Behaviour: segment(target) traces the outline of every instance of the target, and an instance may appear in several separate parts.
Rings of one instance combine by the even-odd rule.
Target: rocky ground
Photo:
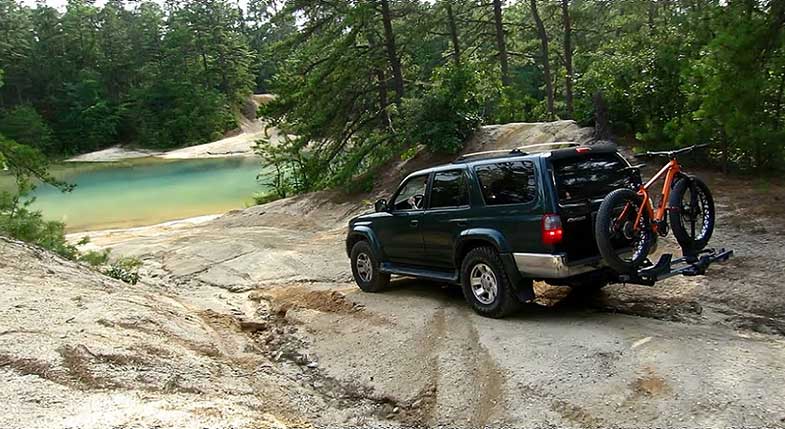
[[[0,374],[0,396],[9,411],[0,415],[0,427],[258,427],[446,425],[464,427],[497,426],[535,427],[654,426],[785,426],[785,298],[782,293],[783,230],[773,208],[785,195],[781,187],[705,173],[716,196],[719,219],[713,245],[733,247],[738,255],[727,265],[713,267],[706,277],[670,279],[653,288],[617,284],[591,296],[538,283],[538,300],[510,319],[495,320],[478,317],[464,303],[459,289],[444,285],[402,278],[381,294],[363,294],[352,283],[343,242],[347,218],[368,208],[376,194],[357,198],[325,193],[291,198],[193,223],[93,234],[93,245],[114,248],[113,253],[140,257],[144,261],[143,282],[131,287],[19,243],[0,240]],[[570,123],[491,127],[483,130],[471,146],[489,148],[503,142],[581,139],[587,132]],[[415,156],[376,180],[380,191],[409,171],[439,160]]]

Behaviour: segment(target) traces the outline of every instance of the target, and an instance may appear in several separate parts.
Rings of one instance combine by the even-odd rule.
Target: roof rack
[[[513,149],[509,149],[493,150],[477,152],[465,154],[458,157],[457,161],[465,160],[465,159],[473,157],[491,154],[503,153],[514,154],[520,152],[517,147]]]
[[[526,149],[536,147],[561,146],[579,146],[582,144],[575,142],[551,142],[549,143],[545,143],[535,144],[522,146],[515,148],[520,151]]]
[[[470,153],[459,156],[456,160],[456,162],[464,161],[469,158],[492,154],[499,154],[503,153],[512,154],[523,155],[527,153],[524,149],[539,147],[558,146],[580,146],[580,143],[572,142],[553,142],[549,143],[544,143],[520,146],[512,149],[506,149],[483,151]]]

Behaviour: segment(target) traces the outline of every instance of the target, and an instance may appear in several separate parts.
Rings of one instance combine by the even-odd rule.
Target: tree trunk
[[[541,43],[541,53],[543,65],[543,72],[546,83],[547,105],[549,119],[553,119],[554,115],[554,100],[553,85],[549,61],[548,44],[549,43],[547,33],[537,8],[537,0],[531,0],[530,3],[532,16],[535,21],[537,30]]]
[[[453,48],[453,59],[456,65],[460,65],[460,56],[461,54],[459,42],[457,29],[453,12],[452,5],[452,0],[446,0],[446,8],[448,20],[448,24]]]
[[[501,0],[493,0],[496,40],[501,73],[501,78],[503,86],[507,86],[510,84],[508,60],[508,55],[505,38],[502,16],[502,7]]]
[[[603,140],[607,141],[612,139],[612,135],[610,130],[608,108],[601,91],[596,91],[593,96],[593,100],[595,115],[595,125],[594,136],[596,140]]]
[[[728,173],[730,169],[730,144],[727,135],[722,127],[720,127],[721,142],[722,156],[722,164],[721,169],[723,173]]]
[[[569,11],[569,0],[562,0],[563,29],[564,33],[564,56],[566,73],[565,86],[565,101],[569,120],[570,119],[574,119],[573,87],[573,79],[574,81],[572,54],[572,43],[571,38],[572,34],[571,19]]]
[[[388,96],[387,79],[385,69],[378,64],[374,64],[373,70],[378,90],[378,100],[380,109],[382,112],[380,119],[380,125],[384,128],[391,128],[392,126],[390,117],[387,109],[389,102]],[[374,32],[369,32],[367,37],[372,51],[377,50],[378,43]]]
[[[392,25],[391,15],[388,0],[380,0],[382,9],[382,15],[384,30],[386,51],[393,75],[393,82],[396,95],[395,103],[399,105],[404,95],[404,85],[400,60],[396,51],[396,47]]]
[[[657,4],[654,0],[649,3],[648,11],[647,16],[648,14],[648,24],[650,32],[654,33],[655,29],[655,20],[657,13]]]

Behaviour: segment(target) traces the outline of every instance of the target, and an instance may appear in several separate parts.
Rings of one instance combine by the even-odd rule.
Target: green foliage
[[[85,252],[81,252],[78,257],[78,261],[86,263],[94,267],[100,267],[104,265],[108,262],[111,251],[111,249],[105,249],[103,250],[90,250]]]
[[[100,250],[91,250],[84,252],[75,252],[71,257],[96,269],[103,274],[126,283],[133,285],[137,284],[140,279],[139,268],[143,265],[142,261],[134,257],[123,257],[112,260],[110,258],[111,248]],[[78,245],[85,245],[90,240],[85,238]]]
[[[65,227],[61,222],[45,221],[39,211],[31,210],[30,206],[34,201],[29,195],[34,188],[33,181],[37,180],[59,188],[65,192],[70,191],[73,187],[56,179],[48,173],[48,161],[42,153],[33,147],[18,143],[8,139],[0,134],[0,166],[7,168],[15,178],[17,190],[15,194],[7,192],[0,192],[0,234],[16,239],[36,244],[70,259],[74,258],[77,253],[76,248],[65,241]]]
[[[241,12],[227,0],[189,0],[167,4],[166,9],[151,1],[128,4],[125,0],[111,0],[101,7],[90,0],[68,0],[64,13],[40,3],[33,7],[26,6],[17,0],[0,0],[0,30],[4,34],[0,47],[0,69],[4,70],[6,85],[0,88],[0,110],[29,115],[34,110],[56,137],[56,144],[35,144],[50,155],[66,155],[99,149],[122,142],[154,147],[170,147],[201,143],[217,138],[236,126],[232,113],[254,89],[256,56],[250,49]],[[6,135],[26,144],[30,143],[7,129]],[[16,112],[17,106],[28,107],[27,111]]]
[[[134,114],[132,122],[137,134],[137,141],[144,146],[163,148],[190,145],[208,142],[216,137],[220,138],[223,132],[236,126],[235,120],[224,95],[217,90],[206,89],[173,79],[166,79],[159,81],[151,82],[150,86],[137,89],[132,95],[132,103],[130,109]]]
[[[20,105],[6,111],[0,112],[0,133],[17,142],[34,148],[41,152],[50,152],[55,143],[53,133],[47,123],[31,105]]]
[[[110,263],[109,266],[102,270],[102,273],[108,276],[132,285],[137,284],[140,278],[139,269],[142,265],[142,261],[137,258],[131,257],[122,257]]]
[[[273,76],[277,73],[282,62],[276,58],[275,45],[297,33],[296,21],[294,15],[283,9],[285,0],[249,0],[248,5],[245,31],[249,41],[249,47],[257,53],[257,64],[253,67],[257,70],[256,83],[256,92],[263,93],[270,92],[269,83]]]
[[[109,101],[98,80],[88,74],[84,74],[78,82],[66,84],[64,101],[68,103],[60,107],[62,114],[55,122],[59,134],[59,138],[64,144],[60,149],[59,153],[70,153],[73,143],[78,141],[78,151],[92,151],[111,145],[117,136],[117,129],[120,118],[120,112]]]
[[[430,86],[418,97],[405,99],[402,108],[403,123],[401,131],[405,143],[409,146],[422,144],[434,152],[455,153],[461,150],[465,141],[482,122],[485,103],[494,95],[493,90],[488,84],[491,80],[487,74],[483,72],[479,66],[472,63],[463,63],[459,65],[449,64],[434,70]]]
[[[733,2],[728,5],[728,13],[716,15],[717,33],[683,72],[683,91],[687,98],[687,111],[669,124],[667,131],[677,141],[683,144],[698,142],[713,142],[725,168],[732,164],[742,168],[763,168],[782,167],[785,162],[784,137],[782,107],[785,78],[783,54],[775,52],[775,48],[782,50],[783,31],[782,27],[785,22],[785,7],[780,3],[772,4],[768,14],[760,14],[739,3]]]
[[[11,174],[15,177],[20,195],[33,189],[32,180],[35,179],[56,187],[64,191],[70,191],[73,187],[53,177],[48,171],[49,161],[41,152],[34,147],[18,143],[12,140],[6,138],[0,133],[0,164],[9,170]]]
[[[266,165],[272,166],[282,173],[280,183],[287,192],[303,192],[341,185],[349,190],[369,190],[372,176],[379,167],[420,145],[437,152],[457,152],[475,128],[486,118],[490,104],[498,92],[497,76],[485,62],[484,54],[472,59],[467,55],[460,64],[444,64],[445,39],[435,36],[430,30],[435,26],[443,26],[444,11],[441,6],[418,2],[400,3],[390,2],[389,6],[397,9],[387,17],[373,2],[327,2],[323,3],[291,2],[285,13],[308,17],[299,33],[286,37],[276,48],[276,54],[285,59],[269,84],[277,98],[262,108],[262,114],[291,137],[273,146],[259,146]],[[397,62],[403,62],[402,81],[404,88],[398,88],[395,76]],[[456,5],[454,12],[468,17],[472,12]],[[385,29],[386,23],[391,25],[395,41]]]
[[[264,192],[262,193],[258,193],[253,195],[254,203],[257,205],[261,205],[269,203],[277,200],[283,197],[277,192]]]
[[[142,261],[134,257],[122,257],[114,260],[110,260],[111,248],[100,250],[93,250],[77,253],[76,259],[80,262],[85,263],[95,268],[103,274],[129,284],[136,285],[140,279],[139,268],[143,265]]]
[[[281,144],[274,146],[270,144],[268,139],[263,138],[256,142],[254,149],[255,153],[262,159],[263,171],[256,177],[260,184],[273,189],[273,193],[279,198],[284,198],[292,194],[306,191],[302,174],[304,164],[299,152],[292,149],[292,142],[287,137]],[[263,194],[262,200],[273,198],[270,194]],[[261,204],[257,199],[257,204]]]
[[[69,259],[75,258],[78,252],[75,247],[66,242],[64,225],[60,222],[44,220],[39,211],[31,210],[29,206],[34,201],[26,197],[29,189],[17,195],[13,195],[7,192],[0,193],[0,235],[35,244]]]

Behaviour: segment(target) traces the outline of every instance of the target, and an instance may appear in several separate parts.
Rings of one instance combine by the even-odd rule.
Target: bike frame
[[[635,219],[634,232],[639,229],[638,225],[645,212],[648,213],[652,226],[653,231],[657,232],[660,223],[665,219],[665,215],[673,182],[682,169],[676,159],[672,159],[664,166],[647,182],[641,186],[637,193],[642,197],[643,201]],[[656,181],[663,177],[664,175],[664,182],[661,195],[662,198],[656,211],[652,207],[649,190]],[[628,203],[622,211],[617,220],[618,223],[624,218],[631,205]]]

